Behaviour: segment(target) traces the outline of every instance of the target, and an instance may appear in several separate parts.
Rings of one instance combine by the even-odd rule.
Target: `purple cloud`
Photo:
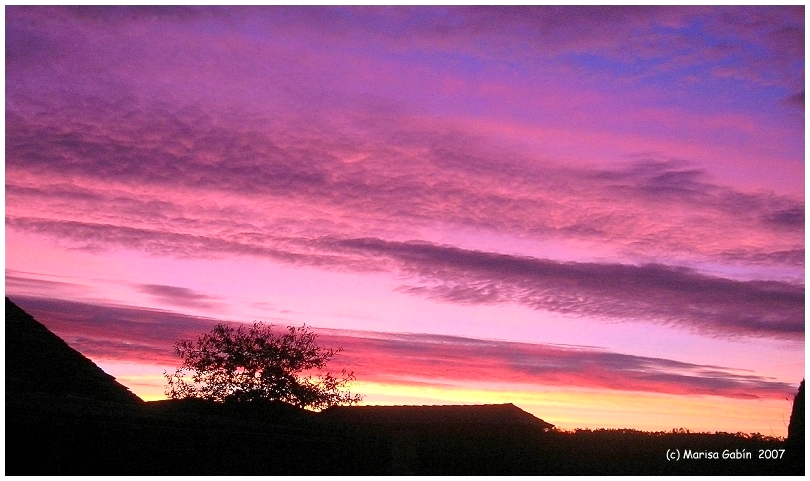
[[[802,340],[804,333],[804,286],[785,282],[767,281],[737,281],[704,275],[688,269],[653,264],[638,266],[631,265],[564,262],[467,250],[423,243],[395,243],[374,239],[334,240],[336,247],[387,257],[400,265],[401,270],[422,280],[422,285],[402,287],[404,291],[458,303],[475,304],[515,302],[539,309],[575,315],[583,315],[619,320],[639,320],[666,323],[713,335],[726,336],[759,336]]]
[[[220,303],[216,302],[216,298],[195,291],[190,289],[181,287],[164,285],[146,284],[135,285],[136,289],[151,296],[157,301],[162,303],[184,307],[198,308],[216,310],[220,307]]]
[[[16,295],[41,296],[46,295],[53,295],[57,297],[64,296],[85,296],[88,292],[88,287],[84,285],[66,281],[56,280],[51,280],[32,277],[30,273],[11,270],[7,269],[5,275],[5,280],[6,292],[12,292]],[[52,278],[60,276],[48,276]]]
[[[517,303],[535,309],[607,320],[662,323],[707,335],[723,337],[746,336],[801,340],[804,334],[804,288],[802,284],[774,281],[740,281],[705,275],[690,269],[652,264],[638,266],[623,264],[568,262],[470,250],[421,242],[395,242],[372,238],[358,239],[323,238],[299,241],[294,247],[301,253],[291,253],[264,247],[174,234],[170,236],[130,229],[40,222],[28,219],[10,222],[11,227],[22,221],[30,229],[43,229],[52,234],[74,235],[106,244],[112,243],[164,254],[180,255],[180,245],[194,256],[194,250],[265,257],[292,263],[344,270],[398,272],[413,280],[401,291],[449,302],[467,304]],[[169,286],[146,286],[141,289],[165,302],[188,305],[208,302],[198,294]]]

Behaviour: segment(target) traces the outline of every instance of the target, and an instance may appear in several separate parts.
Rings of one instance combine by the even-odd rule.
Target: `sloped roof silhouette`
[[[320,417],[327,421],[341,422],[355,424],[367,424],[401,426],[439,424],[462,425],[483,425],[507,427],[512,426],[524,426],[551,429],[553,425],[542,420],[510,403],[505,404],[461,405],[361,406],[333,406],[320,413]]]
[[[61,339],[6,297],[5,342],[6,353],[5,386],[7,395],[17,393],[45,393],[55,395],[70,395],[102,401],[131,404],[141,404],[142,400],[83,355],[69,346]]]

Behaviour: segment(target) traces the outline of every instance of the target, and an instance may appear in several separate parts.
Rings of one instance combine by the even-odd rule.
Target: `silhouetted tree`
[[[355,375],[342,370],[340,378],[324,371],[327,362],[342,349],[323,348],[317,345],[316,336],[307,326],[297,327],[290,326],[278,335],[271,327],[256,321],[252,327],[242,326],[236,329],[226,324],[219,324],[211,332],[201,335],[196,342],[185,340],[175,344],[175,350],[184,363],[174,374],[163,373],[169,382],[165,393],[173,399],[198,398],[221,402],[228,401],[277,400],[304,408],[322,409],[335,405],[347,405],[359,402],[363,396],[351,394],[346,388]]]

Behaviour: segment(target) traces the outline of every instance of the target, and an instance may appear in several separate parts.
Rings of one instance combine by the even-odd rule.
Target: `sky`
[[[804,374],[804,7],[80,7],[5,7],[5,291],[12,300],[145,400],[165,399],[165,373],[180,367],[172,345],[211,330],[219,322],[311,325],[323,347],[343,348],[331,367],[355,372],[352,392],[364,395],[364,404],[453,404],[512,403],[559,427],[748,432],[785,437],[793,397]]]

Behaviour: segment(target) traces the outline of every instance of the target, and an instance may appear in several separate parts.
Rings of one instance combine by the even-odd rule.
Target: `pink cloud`
[[[454,132],[451,126],[433,122],[431,132],[416,128],[408,118],[398,119],[396,135],[383,125],[359,135],[326,126],[298,133],[247,126],[201,121],[200,114],[157,110],[148,115],[133,108],[117,120],[103,120],[104,130],[85,128],[69,121],[9,113],[7,136],[8,218],[46,216],[84,223],[96,223],[208,237],[214,232],[244,232],[247,237],[299,232],[304,224],[324,235],[366,236],[371,232],[401,232],[404,225],[431,227],[437,222],[497,230],[519,236],[539,235],[560,239],[588,239],[648,257],[679,253],[722,259],[725,252],[749,251],[751,260],[770,253],[803,250],[803,231],[770,221],[784,212],[802,210],[802,201],[791,197],[740,191],[716,183],[704,170],[682,162],[651,159],[620,167],[566,167],[536,160],[478,137]],[[153,117],[176,120],[149,123]],[[102,211],[94,207],[101,201],[108,207]],[[655,232],[655,241],[645,238],[647,232]],[[85,115],[77,111],[67,114],[72,118]],[[285,214],[293,209],[298,220]]]
[[[466,304],[517,303],[536,309],[617,320],[667,323],[710,335],[729,336],[758,336],[800,339],[804,332],[803,312],[804,308],[803,285],[776,281],[738,281],[709,276],[687,269],[652,264],[637,266],[612,263],[577,263],[469,250],[420,242],[395,242],[372,238],[359,239],[326,237],[298,240],[281,250],[274,246],[111,226],[47,221],[22,218],[7,220],[9,227],[78,239],[88,247],[96,245],[117,245],[164,255],[195,256],[198,250],[209,254],[247,255],[268,258],[294,264],[363,271],[386,270],[403,274],[409,278],[404,291],[446,301]],[[788,214],[787,223],[794,223],[794,215]]]
[[[793,386],[767,378],[718,366],[692,364],[665,359],[628,355],[587,347],[532,344],[425,334],[400,334],[325,330],[319,334],[319,344],[329,347],[342,347],[343,351],[335,360],[337,368],[344,367],[354,370],[358,380],[408,385],[415,383],[441,384],[512,383],[543,386],[571,386],[626,391],[640,391],[682,395],[709,395],[747,399],[783,397],[794,390]],[[96,359],[166,365],[176,364],[172,351],[173,343],[183,339],[192,339],[213,327],[215,320],[172,314],[157,310],[118,306],[108,306],[33,298],[18,298],[16,302],[81,352]]]
[[[730,264],[796,267],[803,265],[803,202],[789,196],[742,192],[716,182],[701,169],[682,162],[648,158],[616,167],[568,166],[539,162],[481,138],[452,131],[447,124],[432,122],[430,130],[413,125],[410,118],[394,118],[398,130],[362,123],[365,133],[319,124],[295,133],[233,117],[228,123],[206,118],[199,109],[157,108],[149,115],[142,104],[118,103],[118,113],[110,113],[104,101],[90,99],[97,108],[88,112],[69,102],[51,117],[21,108],[7,115],[7,227],[44,234],[76,248],[102,250],[119,247],[178,257],[243,255],[262,257],[293,264],[365,271],[386,270],[415,278],[408,290],[451,302],[514,302],[552,311],[681,324],[705,333],[777,336],[800,336],[796,312],[804,307],[791,297],[798,285],[777,284],[785,299],[757,303],[765,290],[754,289],[752,304],[713,299],[702,309],[681,309],[697,300],[696,295],[650,286],[649,290],[612,291],[592,286],[577,295],[571,287],[553,287],[553,282],[576,285],[583,280],[574,270],[563,276],[512,276],[486,267],[499,254],[409,241],[408,237],[428,237],[437,224],[494,231],[517,237],[535,237],[611,248],[626,261],[579,264],[603,283],[613,274],[644,273],[638,265],[681,257],[699,267],[706,260]],[[508,261],[507,265],[565,266],[558,261],[529,251]],[[472,270],[442,263],[457,254],[477,255],[484,269]],[[737,280],[704,281],[706,287],[726,295],[725,286],[738,286],[737,298],[748,292]],[[679,270],[660,266],[655,268],[675,279]],[[578,309],[564,299],[588,298]],[[422,260],[410,256],[422,248]]]

